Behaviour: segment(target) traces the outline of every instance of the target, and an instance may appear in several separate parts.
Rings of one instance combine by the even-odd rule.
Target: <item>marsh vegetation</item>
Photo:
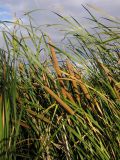
[[[40,27],[35,27],[29,15],[33,13],[28,13],[29,25],[24,25],[20,20],[14,21],[12,31],[7,28],[8,21],[2,24],[7,26],[2,33],[6,46],[6,50],[1,49],[0,52],[0,154],[1,160],[28,159],[59,160],[57,159],[66,160],[111,160],[120,160],[120,73],[120,21],[111,19],[104,18],[100,20],[96,18],[86,9],[89,13],[89,18],[86,20],[93,24],[92,32],[85,28],[77,21],[72,17],[68,19],[58,14],[56,16],[66,23],[67,27],[64,32],[65,34],[65,47],[60,47],[54,43],[49,35],[41,31]],[[42,61],[43,55],[48,58],[46,58]]]

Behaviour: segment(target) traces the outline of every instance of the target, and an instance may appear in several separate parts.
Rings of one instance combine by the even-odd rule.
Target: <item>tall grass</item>
[[[66,22],[69,27],[65,31],[65,37],[67,42],[65,49],[60,48],[52,42],[51,38],[36,27],[32,25],[31,18],[28,26],[19,21],[13,23],[13,28],[12,32],[7,30],[3,31],[3,38],[6,44],[6,52],[2,48],[0,52],[0,105],[0,153],[1,159],[36,159],[34,160],[43,159],[51,160],[54,159],[65,159],[69,160],[78,159],[84,160],[93,159],[107,160],[111,159],[120,160],[120,80],[119,76],[120,72],[120,55],[119,50],[120,36],[119,26],[120,22],[106,19],[106,22],[99,21],[86,9],[90,15],[89,21],[93,24],[94,27],[92,32],[80,25],[72,16],[71,19],[67,19],[61,15],[57,14],[61,19]],[[46,60],[42,61],[43,52],[48,57]],[[23,30],[28,34],[24,37]],[[107,21],[111,22],[110,26],[107,25]],[[62,59],[57,57],[65,57]]]

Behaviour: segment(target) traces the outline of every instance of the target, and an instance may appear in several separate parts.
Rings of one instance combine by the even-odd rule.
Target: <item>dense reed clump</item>
[[[30,18],[30,25],[25,25],[18,21],[13,23],[14,27],[12,32],[6,30],[2,31],[4,40],[6,44],[6,52],[2,48],[0,51],[0,131],[0,159],[34,159],[36,160],[41,159],[52,160],[56,159],[71,160],[87,160],[91,159],[110,160],[116,160],[120,159],[120,76],[120,53],[119,49],[120,39],[119,20],[106,19],[106,22],[103,23],[99,21],[90,13],[90,20],[93,24],[94,28],[91,32],[80,24],[73,18],[70,20],[62,16],[57,14],[59,17],[67,23],[68,27],[65,31],[66,36],[67,35],[65,43],[66,48],[63,49],[54,44],[49,36],[41,31],[38,27],[33,26]],[[46,58],[42,62],[43,54]],[[106,25],[109,20],[110,26]],[[23,34],[25,32],[27,36]]]

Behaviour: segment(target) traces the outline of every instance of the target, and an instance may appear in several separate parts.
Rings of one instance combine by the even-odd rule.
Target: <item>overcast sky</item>
[[[81,10],[81,4],[92,4],[96,5],[101,8],[103,9],[110,14],[114,15],[119,17],[120,15],[120,0],[0,0],[0,19],[8,19],[12,18],[13,14],[16,13],[18,15],[22,14],[27,11],[30,10],[38,8],[45,9],[53,10],[61,12],[68,14],[72,14],[74,16],[80,16]]]
[[[22,17],[22,16],[25,12],[30,11],[36,9],[45,9],[48,11],[41,11],[38,13],[34,14],[34,18],[36,18],[38,24],[39,21],[39,24],[52,23],[57,23],[57,17],[53,15],[50,11],[55,11],[58,13],[65,15],[72,16],[78,20],[83,17],[86,17],[87,15],[86,11],[85,11],[81,5],[81,4],[85,5],[88,4],[96,6],[104,10],[102,13],[106,12],[108,14],[119,18],[120,16],[120,0],[0,0],[0,20],[13,20],[13,18],[16,13],[17,17]],[[25,18],[23,18],[24,20],[25,22]]]

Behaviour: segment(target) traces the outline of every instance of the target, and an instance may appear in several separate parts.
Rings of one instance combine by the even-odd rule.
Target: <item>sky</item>
[[[58,18],[50,12],[53,11],[54,11],[63,15],[69,16],[73,16],[75,18],[79,21],[82,17],[87,17],[87,13],[83,8],[81,4],[85,5],[86,6],[87,4],[92,5],[101,9],[102,9],[101,14],[105,15],[105,14],[120,18],[120,0],[0,0],[0,21],[6,20],[10,20],[11,22],[15,16],[24,18],[23,19],[23,21],[26,21],[26,17],[22,15],[27,12],[36,9],[41,9],[41,11],[34,13],[34,17],[37,22],[39,25],[46,24],[50,24],[59,22],[57,20]]]
[[[83,11],[81,8],[81,4],[85,5],[86,4],[93,4],[103,9],[110,14],[111,14],[114,16],[120,16],[120,0],[0,0],[0,19],[11,19],[15,12],[18,16],[23,14],[25,12],[29,10],[38,9],[36,8],[52,10],[64,13],[70,15],[68,14],[72,15],[71,14],[76,17],[80,15],[81,11],[82,13]]]

